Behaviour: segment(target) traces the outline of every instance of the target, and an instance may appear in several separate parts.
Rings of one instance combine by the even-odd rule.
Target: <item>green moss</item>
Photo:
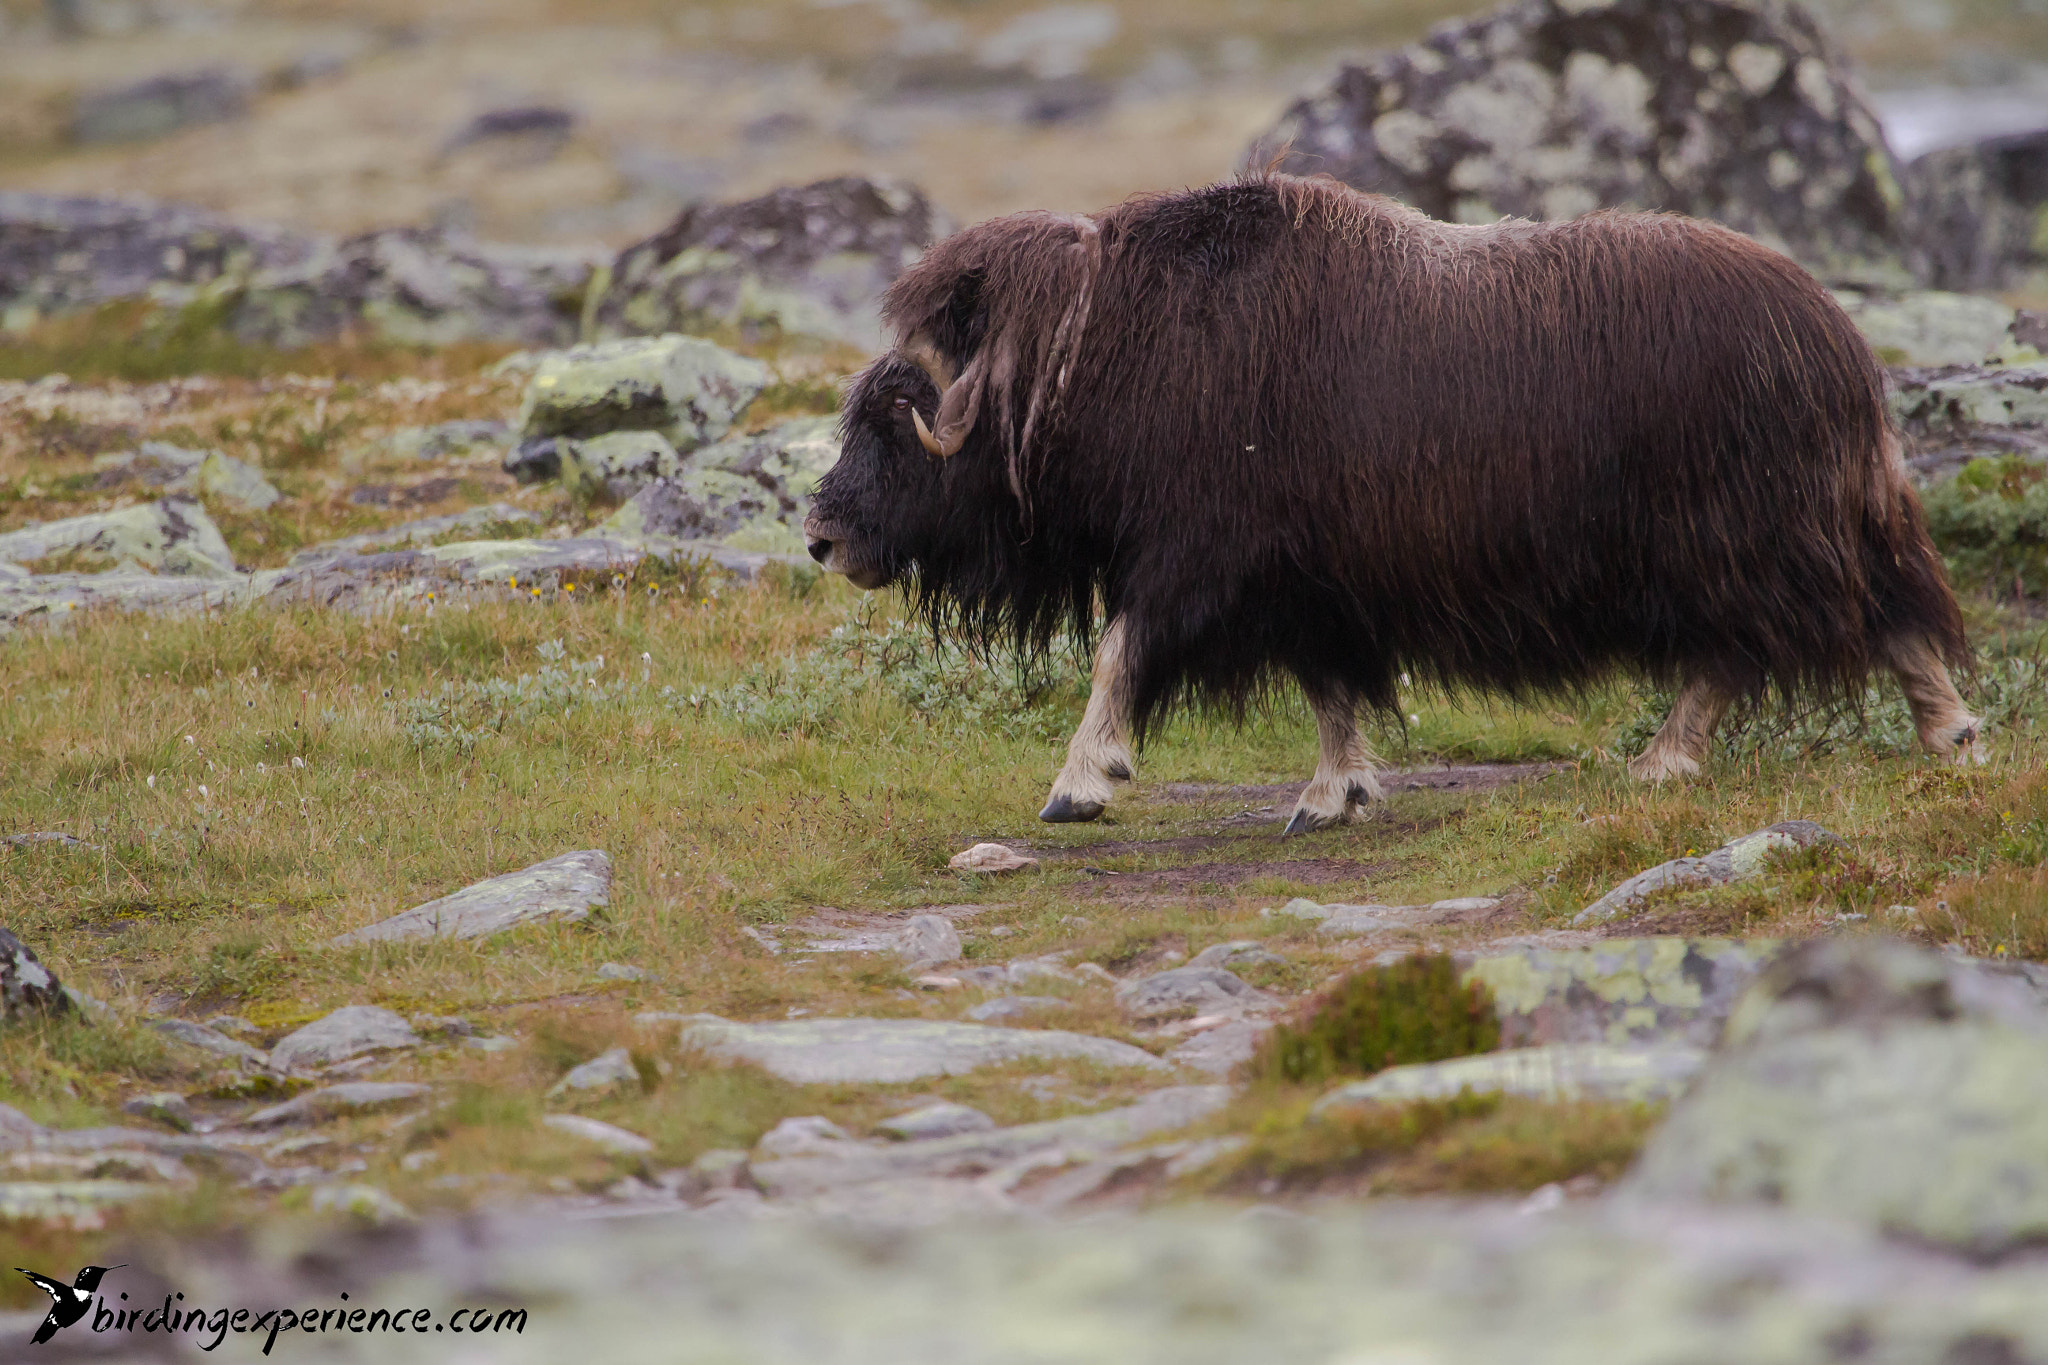
[[[1267,1080],[1309,1085],[1340,1076],[1368,1075],[1393,1065],[1432,1061],[1489,1051],[1499,1044],[1500,1028],[1489,989],[1481,982],[1461,983],[1457,966],[1447,953],[1414,955],[1387,966],[1371,968],[1344,978],[1316,1004],[1302,1022],[1277,1026],[1253,1064],[1256,1075]]]
[[[2000,597],[2039,598],[2048,588],[2048,471],[2016,456],[1974,460],[1953,479],[1929,489],[1923,498],[1929,529],[1947,561],[1952,579],[1960,586],[1985,589]]]

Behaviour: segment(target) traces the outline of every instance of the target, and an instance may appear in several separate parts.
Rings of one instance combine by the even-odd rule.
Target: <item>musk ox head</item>
[[[1032,212],[982,224],[936,246],[892,287],[883,310],[899,341],[853,381],[841,412],[842,455],[818,488],[804,532],[812,557],[866,589],[904,582],[926,610],[958,609],[962,619],[1030,616],[1035,608],[1018,599],[1039,596],[1030,562],[1048,547],[1034,547],[1033,485],[1046,448],[1056,441],[1064,393],[1084,336],[1100,255],[1100,235],[1093,220]]]

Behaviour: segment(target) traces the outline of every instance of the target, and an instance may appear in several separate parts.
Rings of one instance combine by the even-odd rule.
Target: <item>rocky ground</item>
[[[2041,601],[2048,590],[2048,293],[2025,135],[1894,159],[1835,40],[1894,74],[2034,41],[2011,15],[1959,11],[1919,51],[1854,6],[1818,30],[1775,8],[1611,5],[1517,5],[1331,75],[1340,20],[1309,4],[1236,25],[1207,9],[851,6],[677,16],[618,67],[616,29],[379,14],[324,26],[254,7],[211,46],[170,6],[6,9],[0,125],[12,129],[0,221],[0,1107],[0,1265],[111,1265],[107,1302],[319,1310],[488,1308],[464,1359],[606,1359],[2046,1361],[2048,826]],[[1353,826],[1281,841],[1314,741],[1300,704],[1167,726],[1101,825],[1049,827],[1032,818],[1086,691],[1083,659],[1021,668],[960,653],[808,563],[796,528],[836,449],[837,385],[877,344],[877,293],[947,223],[1018,205],[1089,208],[1130,188],[1219,175],[1280,129],[1356,181],[1464,217],[1641,201],[1735,220],[1818,269],[1892,369],[1894,413],[1982,656],[1969,699],[1989,721],[1982,767],[1931,766],[1889,688],[1838,711],[1739,713],[1700,782],[1644,790],[1621,772],[1669,701],[1629,681],[1529,708],[1417,690],[1377,730],[1389,800]],[[58,1358],[177,1358],[265,1348],[227,1321],[70,1330],[37,1351]],[[689,102],[708,152],[653,194],[628,174],[661,100]],[[447,1359],[451,1337],[352,1332],[343,1313],[314,1347],[342,1359]],[[25,1280],[0,1286],[0,1340],[27,1339],[46,1303]],[[117,99],[190,43],[222,71]],[[51,197],[120,181],[189,206]],[[570,99],[542,78],[560,66],[612,76]],[[1444,15],[1422,4],[1382,15],[1394,40]],[[280,171],[323,120],[355,129]]]

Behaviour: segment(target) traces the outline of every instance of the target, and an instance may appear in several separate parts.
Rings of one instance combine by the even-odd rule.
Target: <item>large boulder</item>
[[[0,927],[0,1023],[31,1015],[60,1014],[69,1008],[68,996],[56,977],[27,945],[6,929]]]
[[[883,340],[878,304],[887,286],[949,227],[941,215],[915,187],[844,176],[800,187],[786,187],[740,203],[688,207],[666,230],[621,252],[591,314],[600,337],[700,330],[707,324],[765,328],[845,342],[866,351],[878,348]]]
[[[401,343],[433,343],[471,339],[558,346],[574,339],[587,282],[599,259],[589,253],[483,244],[428,228],[385,228],[340,241],[236,222],[172,205],[0,192],[0,322],[11,328],[114,300],[143,297],[172,308],[199,304],[244,340],[294,347],[354,330]]]
[[[768,366],[699,338],[670,334],[646,338],[630,338],[574,347],[542,357],[527,386],[516,422],[523,444],[555,438],[581,439],[620,431],[659,431],[679,451],[690,451],[725,434],[734,419],[770,380]]]
[[[1835,938],[1801,945],[1772,965],[1730,1018],[1720,1052],[1649,1143],[1623,1188],[1638,1199],[1770,1204],[1989,1254],[2048,1240],[2048,1095],[2039,1082],[2048,1067],[2048,969],[1961,962],[1910,944],[1876,938]]]
[[[1343,69],[1331,87],[1294,105],[1261,147],[1284,149],[1283,170],[1330,173],[1358,187],[1395,196],[1441,219],[1478,223],[1509,215],[1562,220],[1602,207],[1668,210],[1718,220],[1789,252],[1831,279],[1902,282],[1909,280],[1906,196],[1878,123],[1810,15],[1783,0],[1520,0],[1489,16],[1439,26],[1423,43]]]
[[[31,524],[0,536],[0,562],[21,563],[73,551],[175,575],[210,577],[232,575],[236,568],[230,548],[200,503],[188,496],[172,496],[150,503],[112,511]]]
[[[2048,463],[2048,361],[2004,367],[1961,365],[1896,369],[1891,401],[1905,435],[1909,469],[1926,482],[1954,472],[1973,459],[2013,454]]]
[[[262,269],[295,267],[309,261],[322,247],[318,239],[265,226],[236,223],[192,209],[149,203],[0,191],[0,317],[10,329],[24,327],[42,317],[79,310],[109,301],[166,291],[189,295],[200,287]]]
[[[478,340],[557,346],[575,339],[584,292],[596,259],[587,253],[478,243],[434,228],[404,227],[375,230],[320,248],[299,264],[255,273],[227,297],[229,325],[238,336],[281,346],[299,346],[356,328],[389,341],[416,345]]]
[[[2040,131],[1996,138],[1972,145],[1932,151],[1914,160],[1905,170],[1915,218],[1916,267],[1926,281],[1944,289],[2015,289],[2048,285],[2048,127]]]

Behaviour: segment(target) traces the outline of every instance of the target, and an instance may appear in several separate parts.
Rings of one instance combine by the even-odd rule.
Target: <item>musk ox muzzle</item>
[[[1776,688],[1793,697],[1855,694],[1880,666],[1903,680],[1924,743],[1946,755],[1972,756],[1977,728],[1945,672],[1968,658],[1962,623],[1899,456],[1878,359],[1825,289],[1785,257],[1725,228],[1670,216],[1603,213],[1566,223],[1445,224],[1331,181],[1269,176],[1134,200],[1089,218],[1029,213],[983,223],[937,245],[893,285],[883,310],[899,341],[854,381],[842,413],[843,457],[822,481],[806,531],[814,558],[864,586],[900,582],[934,622],[1039,650],[1063,632],[1102,633],[1089,709],[1043,816],[1079,820],[1099,814],[1149,722],[1167,706],[1202,699],[1240,706],[1281,678],[1302,686],[1316,714],[1323,756],[1289,829],[1340,821],[1379,790],[1355,723],[1360,707],[1397,710],[1401,676],[1525,697],[1584,685],[1619,667],[1680,688],[1670,719],[1631,770],[1652,780],[1694,773],[1730,700]]]

